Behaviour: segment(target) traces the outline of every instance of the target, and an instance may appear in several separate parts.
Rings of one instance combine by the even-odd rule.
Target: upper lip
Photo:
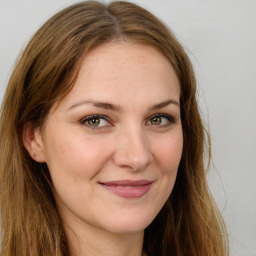
[[[100,184],[108,186],[140,186],[147,185],[153,183],[153,181],[149,180],[115,180],[115,181],[99,182]]]

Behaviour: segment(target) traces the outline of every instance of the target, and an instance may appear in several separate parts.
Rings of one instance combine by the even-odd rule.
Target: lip
[[[150,190],[151,186],[153,183],[153,181],[147,180],[118,180],[116,181],[100,182],[99,184],[109,191],[121,197],[126,198],[140,198],[144,196]]]

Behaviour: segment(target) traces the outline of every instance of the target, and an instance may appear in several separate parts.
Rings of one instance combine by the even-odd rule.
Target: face
[[[88,53],[84,60],[77,80],[71,92],[57,105],[53,107],[48,116],[45,124],[37,138],[38,143],[41,149],[41,159],[47,163],[55,190],[55,197],[59,211],[63,219],[69,226],[90,227],[116,233],[141,232],[149,225],[159,212],[168,198],[173,188],[182,152],[183,141],[179,102],[180,94],[180,88],[178,79],[172,67],[164,56],[152,47],[129,42],[112,42],[98,47]]]

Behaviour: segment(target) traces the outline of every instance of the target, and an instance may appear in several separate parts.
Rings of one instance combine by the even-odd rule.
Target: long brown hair
[[[145,231],[144,248],[148,255],[155,256],[220,256],[229,255],[225,225],[207,186],[204,156],[210,156],[210,144],[205,148],[208,136],[204,129],[198,108],[196,97],[196,81],[191,63],[183,48],[172,33],[160,20],[144,9],[134,4],[122,1],[105,4],[93,1],[86,1],[71,6],[56,14],[37,31],[19,58],[9,81],[1,109],[0,116],[0,216],[2,236],[1,256],[46,256],[53,255],[60,256],[69,255],[66,237],[60,217],[57,210],[52,192],[51,179],[46,164],[38,163],[32,160],[22,144],[22,132],[25,124],[29,123],[37,127],[42,126],[53,104],[66,95],[72,88],[78,74],[82,59],[89,50],[98,45],[114,40],[131,40],[138,43],[151,45],[157,49],[168,59],[175,70],[180,82],[181,90],[180,104],[184,141],[184,148],[175,186],[166,204],[153,222]]]

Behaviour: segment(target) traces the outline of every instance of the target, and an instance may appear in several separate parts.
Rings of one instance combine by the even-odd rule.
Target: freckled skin
[[[78,78],[73,89],[62,101],[56,109],[51,111],[49,115],[41,135],[43,153],[50,172],[55,189],[55,196],[60,213],[65,223],[78,235],[84,230],[90,230],[93,238],[92,231],[113,234],[142,234],[145,228],[151,223],[162,207],[172,191],[175,181],[178,167],[182,152],[183,141],[179,107],[173,103],[159,109],[149,110],[152,105],[171,99],[179,102],[180,94],[180,88],[178,79],[169,61],[154,48],[129,42],[112,42],[98,47],[88,53],[85,58]],[[102,187],[100,183],[115,180],[149,180],[153,182],[149,191],[140,198],[130,199],[120,197]],[[90,103],[80,105],[70,109],[71,106],[85,100],[92,100],[110,103],[121,107],[121,111],[115,111],[94,106]],[[100,125],[93,128],[86,123],[79,122],[85,117],[98,114],[106,116],[108,120],[100,120]],[[164,125],[151,123],[148,118],[158,113],[165,113],[174,117],[176,122],[172,123],[164,117],[160,118]]]

